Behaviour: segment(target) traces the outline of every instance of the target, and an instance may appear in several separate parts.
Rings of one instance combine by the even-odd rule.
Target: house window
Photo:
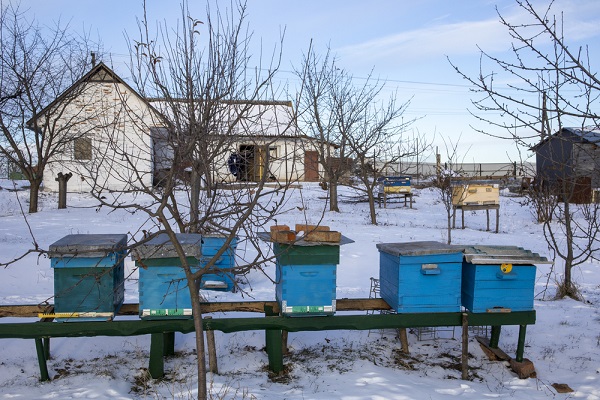
[[[92,142],[91,138],[83,137],[74,139],[74,160],[92,160]]]
[[[269,147],[269,155],[271,159],[276,159],[278,156],[278,147],[276,146],[273,146]]]

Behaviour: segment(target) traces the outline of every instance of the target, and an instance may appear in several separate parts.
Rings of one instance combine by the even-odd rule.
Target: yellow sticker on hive
[[[500,268],[502,272],[506,274],[511,272],[512,270],[512,264],[508,263],[503,263],[505,264],[501,264]]]

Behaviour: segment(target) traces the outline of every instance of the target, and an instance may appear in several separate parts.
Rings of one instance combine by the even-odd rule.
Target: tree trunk
[[[450,245],[451,243],[451,235],[452,223],[453,211],[450,211],[452,210],[448,208],[447,211],[447,244]]]
[[[198,394],[197,398],[203,400],[207,399],[206,364],[206,360],[204,340],[204,334],[202,314],[201,312],[198,285],[199,280],[190,279],[191,273],[188,276],[188,285],[190,292],[192,304],[192,310],[194,322],[197,357]]]
[[[373,192],[373,188],[368,188],[367,191],[369,206],[371,220],[371,224],[373,225],[377,225],[377,218],[375,204],[375,198]]]
[[[29,181],[30,183],[29,209],[29,213],[34,213],[38,212],[38,206],[39,192],[42,181],[43,180],[37,177]]]
[[[199,219],[199,203],[201,184],[201,174],[197,165],[194,165],[192,168],[190,180],[190,224],[189,233],[195,233],[199,230],[197,226]]]
[[[337,212],[339,212],[338,199],[338,193],[337,188],[338,184],[337,181],[330,180],[329,184],[330,206],[330,211]]]
[[[574,257],[574,248],[573,250],[574,242],[572,220],[572,216],[570,210],[570,204],[568,199],[565,199],[564,204],[564,220],[566,236],[566,243],[567,251],[565,259],[564,276],[564,294],[575,299],[578,299],[577,289],[575,287],[572,281],[572,268]]]

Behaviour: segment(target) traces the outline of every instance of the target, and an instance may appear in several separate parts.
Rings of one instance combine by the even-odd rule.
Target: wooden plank
[[[296,233],[292,231],[288,230],[282,230],[278,231],[272,231],[271,234],[271,240],[278,243],[292,243],[297,240],[296,239]]]
[[[320,231],[330,231],[330,226],[316,225],[300,224],[296,224],[295,227],[295,231],[298,232],[303,232],[306,234],[315,231],[315,232]]]
[[[0,306],[0,318],[5,317],[37,317],[38,313],[48,313],[53,311],[53,304],[45,304],[43,305],[4,305]]]
[[[269,306],[277,313],[279,313],[279,307],[277,302],[273,301],[246,301],[244,302],[219,302],[201,303],[201,309],[203,313],[232,312],[251,312],[264,313],[265,306]],[[336,309],[339,311],[364,311],[387,310],[391,309],[389,305],[381,298],[375,299],[340,299],[336,300]],[[37,308],[40,306],[20,305],[0,305],[0,317],[37,317],[41,310],[48,312],[53,311],[53,304],[43,306],[45,308]],[[126,303],[121,306],[117,315],[123,316],[128,315],[138,315],[138,309],[139,305],[135,303]]]
[[[336,243],[340,243],[341,239],[341,233],[336,231],[313,231],[305,234],[304,240],[308,242],[315,242]]]
[[[505,353],[505,352],[498,348],[494,348],[490,347],[489,339],[484,337],[479,337],[479,336],[475,338],[479,342],[480,346],[489,359],[493,361],[501,360],[506,362],[512,358]]]

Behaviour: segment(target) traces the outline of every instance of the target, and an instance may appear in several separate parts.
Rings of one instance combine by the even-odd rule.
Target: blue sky
[[[471,74],[479,73],[479,47],[496,55],[509,54],[510,40],[506,31],[499,23],[496,8],[510,21],[523,21],[523,16],[514,0],[474,0],[364,1],[357,0],[301,1],[249,0],[249,29],[254,32],[253,44],[271,50],[284,28],[283,61],[279,77],[282,81],[293,80],[292,65],[298,65],[312,38],[318,51],[323,53],[328,45],[337,56],[340,64],[357,78],[365,77],[372,69],[375,76],[387,81],[386,90],[397,91],[401,100],[413,99],[405,118],[422,117],[413,127],[433,138],[444,159],[445,153],[442,137],[460,142],[461,154],[467,162],[504,162],[518,157],[513,143],[475,133],[470,125],[478,123],[468,112],[472,95],[466,82],[452,69],[446,57]],[[124,32],[135,38],[137,16],[142,15],[142,1],[127,0],[94,2],[86,0],[23,0],[20,4],[45,25],[60,19],[76,30],[86,30],[102,40],[105,51],[110,54],[110,60],[103,60],[126,78],[127,45]],[[557,0],[553,7],[555,13],[564,13],[567,41],[573,46],[588,44],[596,60],[600,60],[600,2],[596,0]],[[147,0],[149,20],[165,20],[174,23],[180,15],[179,1]],[[191,14],[202,21],[205,14],[205,1],[190,0]],[[548,0],[533,0],[533,4],[544,8]]]

